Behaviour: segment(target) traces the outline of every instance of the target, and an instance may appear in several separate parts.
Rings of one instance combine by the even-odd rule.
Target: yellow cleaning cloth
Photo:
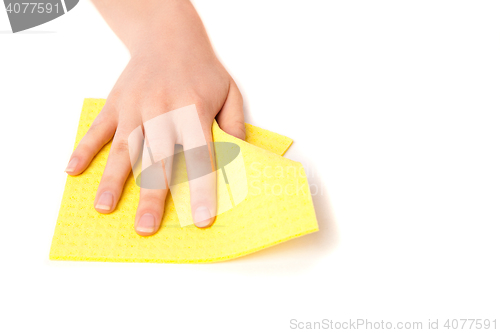
[[[214,225],[205,229],[199,229],[192,224],[181,228],[171,195],[168,195],[161,227],[155,235],[147,237],[138,236],[134,230],[134,218],[138,203],[140,190],[131,174],[125,184],[122,196],[114,212],[109,214],[99,214],[93,207],[94,197],[105,166],[110,147],[110,142],[98,153],[86,171],[76,177],[68,176],[50,251],[50,260],[179,263],[199,263],[220,261],[242,256],[299,236],[319,230],[305,173],[301,164],[281,157],[293,141],[281,135],[246,124],[246,142],[226,134],[214,122],[213,135],[215,142],[232,142],[240,147],[244,162],[248,185],[248,193],[245,199],[234,208],[217,216]],[[102,99],[85,99],[80,119],[75,147],[82,138],[106,101]]]

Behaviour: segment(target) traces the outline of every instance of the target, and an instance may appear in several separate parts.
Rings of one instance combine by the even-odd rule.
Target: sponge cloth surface
[[[290,239],[316,231],[318,227],[306,176],[301,164],[282,157],[292,142],[289,138],[246,123],[246,142],[224,133],[214,121],[213,136],[215,142],[232,142],[240,147],[244,162],[248,188],[246,198],[233,208],[217,216],[213,226],[202,230],[192,225],[181,227],[171,195],[168,195],[161,227],[155,235],[147,237],[138,236],[134,229],[134,217],[138,205],[140,188],[136,184],[131,173],[124,186],[124,190],[115,211],[109,214],[98,213],[93,206],[95,194],[105,167],[111,143],[104,146],[84,172],[78,176],[68,176],[53,238],[49,258],[55,260],[178,263],[201,263],[227,260],[257,251]],[[85,99],[78,128],[75,147],[85,134],[105,103],[105,99]]]

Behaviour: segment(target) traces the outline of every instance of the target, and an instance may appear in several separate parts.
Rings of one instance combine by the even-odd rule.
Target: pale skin
[[[245,133],[242,96],[237,86],[215,55],[202,22],[190,0],[93,0],[94,4],[111,28],[129,50],[131,58],[109,95],[104,107],[71,156],[66,172],[73,177],[83,172],[102,147],[113,138],[110,153],[95,197],[94,206],[98,212],[106,214],[114,211],[122,193],[124,184],[131,171],[128,138],[130,133],[145,122],[167,112],[190,105],[195,104],[206,141],[212,141],[212,123],[215,118],[222,130],[241,139],[245,139]],[[168,189],[141,189],[139,203],[135,218],[135,231],[142,236],[154,235],[158,230],[163,216]],[[214,222],[216,205],[215,178],[207,183],[190,189],[192,214],[196,226],[202,228],[209,227]]]

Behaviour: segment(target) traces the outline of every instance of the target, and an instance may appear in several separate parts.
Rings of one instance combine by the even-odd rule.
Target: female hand
[[[96,6],[111,27],[122,40],[130,51],[131,59],[110,93],[104,107],[71,156],[66,172],[71,175],[78,175],[86,169],[93,158],[108,141],[113,138],[109,157],[96,194],[94,205],[99,213],[109,213],[114,210],[120,198],[124,184],[131,170],[128,139],[131,132],[149,120],[170,111],[194,104],[196,108],[206,142],[212,142],[211,126],[215,117],[222,130],[241,139],[245,138],[242,96],[233,80],[215,56],[202,23],[191,3],[186,0],[155,0],[151,1],[117,0],[93,0]],[[145,236],[154,234],[160,226],[168,189],[151,189],[141,188],[140,199],[135,220],[135,229],[138,234]],[[216,211],[216,177],[211,177],[190,186],[192,215],[196,226],[205,227],[212,225]],[[189,138],[186,133],[183,144],[188,144]]]

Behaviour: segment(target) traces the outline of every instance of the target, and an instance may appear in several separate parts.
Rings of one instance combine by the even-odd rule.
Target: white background
[[[47,259],[66,177],[65,168],[73,146],[81,105],[85,97],[105,98],[128,60],[127,52],[90,3],[84,0],[65,16],[23,33],[11,34],[6,12],[0,8],[1,191],[0,270],[0,332],[290,332],[290,319],[305,321],[364,319],[375,321],[424,321],[439,318],[441,326],[447,318],[496,319],[500,329],[499,281],[500,119],[500,2],[494,1],[219,1],[195,1],[217,52],[244,94],[246,121],[288,136],[296,140],[285,157],[304,163],[312,186],[322,190],[313,198],[321,231],[239,259],[218,264],[198,265],[56,262]]]

